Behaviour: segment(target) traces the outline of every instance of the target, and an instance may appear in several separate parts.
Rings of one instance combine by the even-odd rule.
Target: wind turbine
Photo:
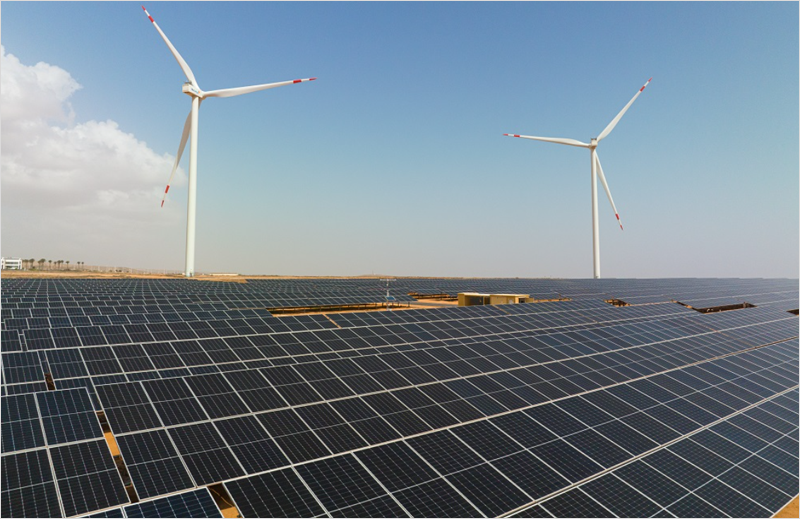
[[[514,134],[503,134],[507,136],[549,142],[590,149],[591,159],[591,181],[592,203],[593,251],[593,278],[600,279],[599,236],[598,209],[597,204],[597,178],[598,174],[621,229],[622,225],[599,160],[596,149],[602,139],[608,136],[626,112],[641,93],[652,80],[651,77],[600,134],[598,137],[591,139],[589,144],[572,139],[540,137]]]
[[[191,134],[189,162],[186,251],[185,276],[190,277],[194,276],[196,204],[197,149],[198,135],[198,119],[200,103],[206,98],[216,97],[220,98],[231,97],[277,87],[314,80],[318,78],[297,79],[288,81],[208,91],[201,90],[189,66],[145,8],[141,6],[145,13],[162,38],[177,61],[188,81],[183,84],[182,91],[191,97],[191,110],[186,120],[177,155],[161,203],[162,208],[185,147],[187,139]]]

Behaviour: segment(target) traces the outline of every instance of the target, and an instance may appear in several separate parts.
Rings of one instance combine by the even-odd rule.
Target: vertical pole
[[[196,204],[197,151],[199,106],[200,101],[199,97],[192,96],[192,103],[189,168],[187,218],[186,254],[185,277],[194,277],[195,251]]]
[[[591,180],[592,202],[592,217],[593,239],[593,275],[594,279],[600,279],[600,273],[599,240],[599,231],[598,210],[597,193],[596,148],[590,148],[591,154]]]

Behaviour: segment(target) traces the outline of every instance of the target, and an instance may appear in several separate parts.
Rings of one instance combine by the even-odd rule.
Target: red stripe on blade
[[[165,190],[165,194],[167,194],[169,190],[170,186],[168,185],[167,185]]]

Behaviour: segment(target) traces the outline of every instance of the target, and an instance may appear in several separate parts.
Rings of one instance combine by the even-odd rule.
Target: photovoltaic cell
[[[769,515],[769,512],[763,507],[727,485],[715,479],[695,491],[696,495],[707,502],[713,503],[713,506],[731,517],[764,517]]]
[[[194,485],[168,435],[164,429],[118,436],[116,440],[138,496],[143,499],[190,488]]]
[[[438,477],[435,471],[431,468],[404,443],[393,443],[359,452],[355,454],[361,461],[389,491],[394,491],[420,484]]]
[[[2,497],[2,517],[61,517],[62,513],[46,449],[40,449],[16,454],[7,454],[2,456],[2,478],[3,482]]]
[[[257,419],[252,416],[244,416],[215,422],[215,426],[243,466],[247,473],[254,473],[288,465],[289,461],[280,450],[275,442],[263,428]]]
[[[71,389],[36,393],[37,399],[42,421],[48,444],[53,445],[102,437],[102,432],[90,398],[85,388]]]
[[[273,517],[279,518],[288,517],[313,517],[324,513],[322,507],[292,469],[284,469],[279,471],[271,472],[265,474],[226,482],[225,486],[241,514],[246,518]]]
[[[447,479],[468,499],[489,517],[496,516],[504,512],[518,507],[530,502],[532,498],[514,486],[504,477],[491,466],[486,464],[449,475]]]
[[[724,513],[701,498],[693,494],[689,494],[666,509],[676,517],[687,517],[710,518],[722,517]]]
[[[385,494],[385,492],[377,481],[350,455],[345,455],[298,466],[296,471],[329,512],[340,509],[370,500]]]
[[[458,492],[443,479],[437,479],[393,493],[396,499],[414,517],[484,517],[462,494]]]
[[[629,485],[625,483],[613,474],[608,474],[581,486],[583,491],[613,513],[620,517],[648,517],[657,513],[660,508],[656,503],[649,499]]]
[[[531,449],[531,452],[572,482],[576,482],[600,471],[602,467],[582,453],[562,440],[558,439]]]
[[[614,472],[620,479],[640,492],[662,507],[667,506],[679,500],[686,494],[686,490],[673,480],[641,461],[638,461],[627,465]]]
[[[537,499],[554,492],[568,485],[568,480],[560,475],[555,471],[533,455],[528,452],[519,452],[519,453],[496,460],[491,463],[495,468],[509,479],[532,498]]]
[[[223,481],[235,477],[244,475],[244,471],[233,454],[228,448],[220,434],[209,421],[198,424],[178,427],[167,430],[189,470],[196,484],[201,485]]]
[[[128,497],[108,448],[104,439],[81,443],[69,444],[51,448],[50,452],[65,515],[69,516],[76,515],[129,502]]]
[[[97,394],[112,430],[117,434],[162,427],[160,419],[139,382],[122,384],[102,385],[96,387]]]
[[[576,488],[553,498],[543,502],[541,506],[555,517],[615,517],[615,515],[580,489]]]
[[[483,460],[471,450],[465,449],[465,445],[461,442],[449,431],[442,431],[407,439],[406,443],[428,463],[441,474],[448,474],[481,464]]]
[[[215,503],[207,488],[192,491],[130,505],[124,507],[125,516],[131,518],[219,518],[224,517]]]
[[[14,396],[3,396],[2,401],[2,452],[4,453],[41,447],[45,445],[44,436],[36,405],[34,394],[23,394]]]

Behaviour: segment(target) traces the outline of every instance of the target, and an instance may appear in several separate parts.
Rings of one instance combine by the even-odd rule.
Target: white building
[[[8,258],[2,257],[4,258],[0,258],[0,267],[4,270],[8,269],[11,270],[22,270],[22,259],[18,258]]]

